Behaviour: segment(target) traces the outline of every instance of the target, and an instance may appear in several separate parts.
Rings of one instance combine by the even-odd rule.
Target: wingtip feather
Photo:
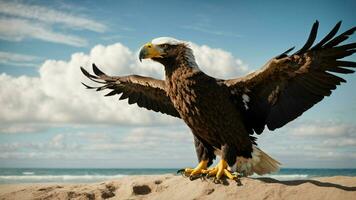
[[[316,38],[318,30],[319,25],[319,21],[317,20],[316,20],[312,27],[308,38],[306,42],[302,48],[295,53],[294,54],[294,55],[298,55],[303,53],[310,48],[313,44]]]
[[[339,21],[326,36],[317,44],[312,48],[312,50],[319,49],[321,47],[330,40],[336,35],[341,26],[342,21]]]
[[[100,70],[95,64],[95,63],[92,64],[93,71],[97,76],[101,76],[106,74]]]
[[[81,65],[80,69],[83,74],[88,77],[90,77],[90,75],[88,71],[86,71]]]
[[[86,87],[86,89],[94,89],[94,87],[89,86],[82,82],[80,83]]]

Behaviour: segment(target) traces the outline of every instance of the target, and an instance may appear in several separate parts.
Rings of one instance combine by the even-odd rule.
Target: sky
[[[116,1],[67,1],[63,0],[45,1],[0,1],[0,167],[131,168],[174,168],[191,167],[197,164],[192,134],[183,122],[172,117],[143,109],[114,97],[104,97],[104,93],[98,93],[84,89],[80,82],[90,83],[81,73],[78,67],[83,66],[89,69],[94,62],[105,72],[112,75],[138,74],[163,79],[163,67],[151,61],[139,62],[137,53],[142,45],[157,37],[168,36],[188,41],[194,52],[198,64],[203,71],[212,76],[226,79],[244,75],[259,68],[270,59],[293,46],[301,47],[307,39],[311,27],[315,20],[319,20],[320,24],[318,39],[326,35],[339,20],[344,20],[340,32],[356,25],[356,2],[352,0],[334,1],[197,1],[143,1],[138,0]],[[307,168],[350,168],[356,166],[356,76],[352,74],[342,76],[348,82],[338,87],[333,93],[296,120],[273,132],[266,131],[258,137],[258,144],[262,149],[282,163],[282,167]],[[347,41],[355,43],[355,35]],[[355,62],[356,56],[347,58]]]

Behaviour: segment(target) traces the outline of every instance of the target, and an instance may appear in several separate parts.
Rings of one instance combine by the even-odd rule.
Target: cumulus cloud
[[[74,46],[86,46],[88,42],[83,38],[66,33],[61,33],[54,28],[58,25],[63,26],[62,28],[79,29],[83,29],[98,32],[103,32],[107,29],[105,25],[82,16],[75,15],[42,6],[24,4],[17,2],[0,1],[0,39],[12,41],[21,41],[27,38],[33,38],[45,41],[64,44]]]
[[[118,75],[137,74],[159,78],[163,78],[163,67],[158,64],[151,61],[146,61],[143,63],[138,63],[137,54],[132,51],[120,43],[115,44],[106,46],[100,45],[95,46],[88,54],[82,53],[74,53],[68,61],[58,60],[46,60],[39,69],[39,77],[29,77],[25,76],[17,77],[13,77],[3,73],[0,76],[0,103],[3,107],[0,111],[0,120],[5,123],[88,123],[92,123],[132,125],[152,125],[177,123],[177,119],[140,108],[135,105],[129,106],[126,101],[119,101],[114,97],[103,97],[103,93],[99,93],[87,90],[79,83],[88,81],[79,70],[80,65],[88,68],[94,62],[109,74]],[[237,76],[247,71],[247,67],[238,59],[232,56],[231,53],[218,49],[214,49],[204,45],[200,46],[192,43],[191,45],[201,69],[209,74],[220,78]]]
[[[218,48],[212,48],[206,45],[199,46],[193,43],[189,43],[195,54],[196,60],[199,67],[203,69],[206,73],[212,76],[222,78],[228,79],[229,78],[233,78],[237,76],[243,75],[248,72],[248,66],[239,59],[234,57],[231,53]]]

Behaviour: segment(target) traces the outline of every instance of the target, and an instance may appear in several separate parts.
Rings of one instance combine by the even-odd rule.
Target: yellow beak
[[[150,58],[161,58],[164,53],[163,53],[162,49],[157,46],[152,44],[153,43],[146,43],[141,49],[139,55],[139,60]]]

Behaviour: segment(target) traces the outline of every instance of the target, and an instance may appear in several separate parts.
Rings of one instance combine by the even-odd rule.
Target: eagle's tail
[[[240,173],[244,175],[245,176],[249,176],[255,173],[259,175],[261,175],[270,173],[278,171],[281,164],[276,160],[271,157],[260,149],[254,145],[253,146],[252,158],[246,159],[248,158],[239,157],[238,156],[237,161],[232,170]]]

